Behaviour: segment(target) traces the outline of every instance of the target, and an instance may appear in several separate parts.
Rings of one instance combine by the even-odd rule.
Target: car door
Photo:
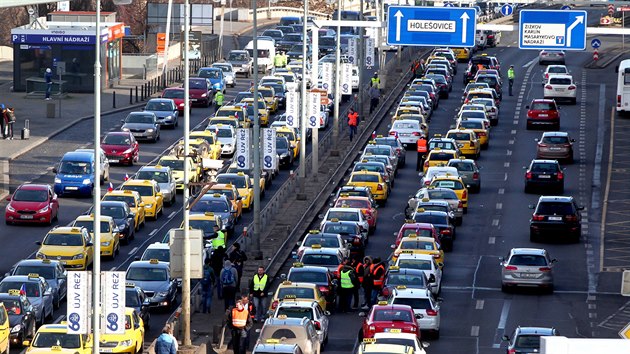
[[[51,318],[53,314],[53,303],[54,295],[50,286],[46,280],[42,278],[40,281],[41,294],[42,294],[44,306],[45,307],[49,310]],[[48,310],[43,311],[46,313],[47,311]]]
[[[86,263],[86,268],[92,261],[93,263],[94,253],[92,241],[92,238],[89,232],[85,229],[82,230],[82,234],[84,245],[84,255],[88,261]]]
[[[55,275],[57,282],[58,286],[59,298],[60,300],[66,297],[67,291],[67,281],[66,272],[60,264],[55,265]]]

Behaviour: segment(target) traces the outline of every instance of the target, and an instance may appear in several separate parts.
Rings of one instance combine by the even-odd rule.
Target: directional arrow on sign
[[[467,32],[467,22],[470,18],[468,14],[465,12],[461,15],[460,19],[461,17],[463,25],[462,32],[462,43],[464,43],[466,42]]]
[[[394,15],[396,18],[396,29],[397,27],[396,36],[396,41],[400,41],[401,25],[401,18],[404,17],[401,11],[399,9],[395,15]]]
[[[567,35],[566,33],[567,39],[567,46],[570,47],[571,45],[571,38],[572,30],[579,24],[583,23],[584,21],[584,16],[577,16],[575,21],[567,28]]]

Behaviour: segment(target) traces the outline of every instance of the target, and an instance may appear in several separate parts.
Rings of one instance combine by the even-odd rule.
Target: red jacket
[[[357,126],[358,124],[358,113],[356,112],[351,112],[353,113],[348,113],[348,125],[351,126]]]

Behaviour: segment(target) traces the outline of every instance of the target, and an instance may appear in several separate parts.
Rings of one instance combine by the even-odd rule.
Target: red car
[[[209,79],[203,78],[193,77],[195,78],[189,78],[189,91],[191,103],[205,107],[209,107],[212,103],[212,85]]]
[[[115,163],[126,164],[131,166],[139,161],[139,144],[131,132],[108,132],[101,142],[101,146],[104,151],[109,163]]]
[[[364,338],[373,338],[375,333],[381,333],[385,332],[394,333],[412,333],[421,338],[420,328],[417,322],[413,309],[408,305],[388,305],[386,301],[382,301],[377,305],[373,305],[363,322],[359,335],[361,341]]]
[[[419,237],[433,237],[439,244],[439,233],[433,224],[425,223],[416,223],[411,220],[411,222],[407,222],[401,226],[399,232],[394,234],[396,237],[395,245],[394,249],[398,247],[403,237],[407,237],[412,234],[414,234]]]
[[[350,196],[346,194],[341,194],[335,203],[334,207],[341,207],[360,208],[368,223],[370,230],[368,231],[373,232],[376,228],[377,224],[378,212],[376,208],[372,203],[368,197],[354,196]]]
[[[551,126],[551,130],[559,130],[560,126],[560,114],[557,106],[555,100],[551,99],[534,99],[529,106],[526,106],[527,111],[527,130],[537,126]]]
[[[57,196],[50,185],[44,184],[21,184],[11,196],[5,199],[10,202],[6,205],[5,214],[5,221],[7,224],[20,223],[41,223],[49,225],[56,219],[57,221],[59,205]]]
[[[179,112],[183,114],[184,108],[185,110],[184,88],[166,88],[162,93],[161,98],[169,98],[173,100]],[[193,105],[191,103],[190,107]],[[182,115],[179,116],[182,117]]]

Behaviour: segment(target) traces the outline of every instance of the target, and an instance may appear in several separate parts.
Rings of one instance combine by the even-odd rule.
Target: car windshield
[[[184,161],[182,160],[177,160],[168,159],[164,160],[160,160],[159,164],[163,166],[169,167],[173,170],[178,171],[183,171],[184,167]]]
[[[521,349],[539,349],[540,347],[540,335],[519,335],[516,340],[515,343],[515,347]]]
[[[425,287],[426,285],[423,276],[419,274],[403,274],[395,272],[391,272],[393,273],[389,273],[387,280],[387,284],[392,286],[399,285],[403,285],[416,288],[421,287]]]
[[[113,206],[102,206],[101,209],[101,214],[105,216],[109,216],[115,219],[120,219],[125,217],[126,215],[125,209],[123,207]]]
[[[516,254],[511,257],[509,261],[509,265],[522,266],[547,266],[548,264],[546,257],[541,255],[526,255]]]
[[[123,185],[122,189],[125,190],[129,190],[138,192],[141,196],[148,196],[150,197],[154,195],[152,186],[131,185]]]
[[[336,237],[320,237],[316,235],[314,236],[307,236],[305,241],[303,242],[303,246],[309,247],[316,244],[321,245],[321,247],[328,248],[336,248],[340,247],[338,238]]]
[[[218,129],[216,134],[218,138],[231,138],[233,137],[232,132],[232,130],[228,129]]]
[[[429,214],[420,213],[416,213],[414,216],[414,221],[420,223],[428,223],[436,225],[443,225],[448,224],[447,219],[446,221],[446,216]]]
[[[219,175],[217,178],[217,183],[224,184],[231,184],[235,186],[237,188],[247,188],[246,180],[247,176],[233,176]]]
[[[429,144],[429,149],[432,150],[436,148],[444,149],[449,150],[453,150],[455,147],[453,143],[449,141],[448,142],[442,141],[431,141]]]
[[[472,140],[471,138],[471,134],[469,133],[449,133],[447,137],[455,140],[462,141],[468,141]],[[453,157],[454,156],[450,155],[449,159]],[[431,159],[433,159],[433,155],[431,155]]]
[[[402,129],[419,130],[419,124],[414,122],[395,122],[393,126],[392,125],[392,129]]]
[[[156,101],[149,101],[145,107],[145,110],[150,111],[172,111],[174,108],[171,103],[172,102]]]
[[[131,196],[119,195],[107,195],[103,197],[103,201],[120,201],[124,202],[128,204],[128,206],[132,208],[136,206],[136,204],[134,196],[130,195]]]
[[[168,275],[166,269],[162,268],[150,267],[132,267],[127,270],[126,279],[132,281],[168,281]]]
[[[207,82],[204,80],[189,80],[189,88],[192,89],[207,89]]]
[[[335,266],[339,265],[339,260],[336,255],[322,254],[306,254],[302,257],[301,261],[303,264],[312,265],[331,266]]]
[[[536,102],[531,105],[531,110],[554,110],[554,107],[552,103],[542,102]]]
[[[558,164],[552,163],[533,163],[531,167],[531,171],[534,172],[549,173],[553,173],[558,172],[559,168]]]
[[[301,282],[321,284],[328,284],[328,278],[326,272],[306,271],[297,271],[295,272],[291,272],[288,278],[289,281],[294,282]]]
[[[26,290],[26,297],[41,297],[40,288],[38,283],[33,281],[20,282],[16,281],[4,281],[0,283],[0,293],[8,293],[11,289],[17,290],[21,290],[23,285]]]
[[[436,248],[433,242],[421,241],[417,241],[411,240],[409,241],[403,241],[400,246],[400,249],[405,249],[424,250],[436,250]]]
[[[454,199],[458,199],[458,198],[454,191],[438,190],[429,190],[429,198],[432,199],[440,199],[445,200]]]
[[[454,167],[459,171],[466,172],[470,172],[474,171],[474,168],[472,163],[464,162],[452,162],[448,164],[450,165],[448,166]]]
[[[35,273],[42,277],[46,279],[55,279],[55,266],[47,266],[25,265],[18,265],[15,269],[13,275],[26,275]]]
[[[189,224],[192,229],[196,229],[201,230],[205,232],[210,232],[214,233],[213,228],[216,224],[217,224],[215,220],[191,220],[190,219]]]
[[[245,61],[247,58],[245,53],[230,53],[228,57],[228,60],[231,61]]]
[[[60,163],[59,174],[74,175],[84,175],[92,173],[91,165],[87,162],[71,161],[64,161]]]
[[[221,69],[224,73],[229,72],[230,72],[230,66],[228,65],[217,64],[213,64],[213,67],[216,68]]]
[[[82,221],[76,221],[73,226],[74,227],[83,227],[87,229],[90,233],[94,233],[93,227],[94,223],[90,220],[84,220]],[[101,233],[106,233],[111,232],[110,226],[109,222],[103,221],[101,221]]]
[[[302,35],[300,34],[288,34],[284,36],[283,41],[288,42],[301,42],[302,40]]]
[[[170,250],[168,249],[159,249],[156,248],[152,249],[147,249],[143,254],[141,260],[146,261],[153,259],[157,259],[161,262],[170,262]]]
[[[137,179],[144,180],[153,180],[157,182],[158,183],[167,183],[168,181],[168,174],[167,172],[159,171],[139,171],[136,177]]]
[[[0,301],[3,303],[8,315],[21,315],[22,311],[20,301],[16,300],[12,300],[7,299]]]
[[[464,188],[463,184],[458,181],[452,180],[438,180],[431,183],[431,186],[442,188],[447,188],[457,190],[465,189]]]
[[[128,136],[117,134],[107,134],[103,140],[103,144],[108,145],[130,146],[131,144],[131,138]]]
[[[455,157],[453,153],[441,152],[432,152],[429,157],[429,160],[434,161],[447,161]],[[467,138],[465,139],[460,139],[463,140],[470,140],[470,136],[467,132],[466,134]],[[449,136],[449,138],[454,138],[451,136]],[[461,140],[459,139],[454,139],[457,140]]]
[[[73,334],[50,332],[45,332],[41,331],[37,333],[37,334],[31,345],[34,347],[45,348],[50,348],[56,346],[66,349],[74,349],[82,347],[81,346],[80,334]]]
[[[564,136],[544,136],[541,142],[547,144],[569,144],[569,140],[568,137]]]
[[[288,296],[294,296],[301,299],[314,299],[315,297],[314,289],[310,288],[298,287],[290,286],[292,287],[283,287],[278,290],[278,299],[283,299]]]
[[[426,310],[433,309],[430,300],[426,298],[394,298],[393,304],[406,305],[411,306],[414,310],[418,310],[422,309]]]
[[[55,233],[51,233],[46,236],[43,242],[43,245],[56,246],[83,246],[83,236],[80,234],[71,234]]]
[[[200,70],[198,76],[201,77],[205,78],[216,79],[220,78],[220,72],[216,70]]]
[[[195,213],[215,212],[216,213],[228,213],[230,210],[226,201],[218,199],[204,200],[203,199],[195,203],[191,209],[190,207],[190,212]]]
[[[571,203],[565,202],[543,202],[538,205],[536,210],[536,214],[549,215],[568,215],[573,214],[573,208]]]
[[[154,122],[154,117],[153,115],[145,114],[132,114],[127,117],[126,122],[127,123],[148,124],[153,124]]]
[[[364,182],[379,183],[379,176],[374,174],[353,174],[351,178],[350,182]]]
[[[281,306],[278,310],[276,316],[280,316],[284,315],[289,318],[300,318],[300,319],[305,317],[310,320],[313,320],[313,310],[309,307],[297,307]]]
[[[183,90],[165,90],[163,93],[162,97],[165,98],[169,98],[174,99],[172,98],[179,99],[184,99],[185,95],[185,91]]]
[[[16,190],[12,197],[13,201],[39,202],[44,202],[48,200],[48,194],[47,190],[30,190],[21,188]]]
[[[357,226],[352,224],[347,223],[327,223],[324,227],[322,231],[322,232],[329,233],[336,233],[345,235],[352,234],[358,234]]]
[[[412,317],[410,311],[400,310],[376,310],[373,315],[373,321],[397,321],[412,322]]]
[[[288,148],[288,141],[285,139],[276,139],[276,149],[283,150],[287,150]]]
[[[344,211],[338,210],[340,211],[329,211],[326,219],[328,220],[337,219],[343,221],[359,221],[359,216],[357,212],[355,211]]]

